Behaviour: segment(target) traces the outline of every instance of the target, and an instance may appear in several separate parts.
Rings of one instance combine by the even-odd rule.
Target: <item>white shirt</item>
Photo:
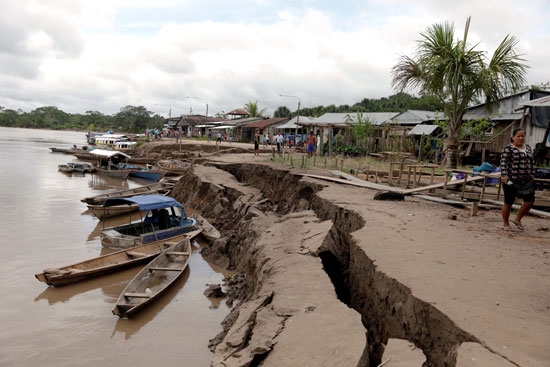
[[[279,134],[278,136],[277,134],[276,141],[278,143],[282,143],[283,141],[283,136]]]

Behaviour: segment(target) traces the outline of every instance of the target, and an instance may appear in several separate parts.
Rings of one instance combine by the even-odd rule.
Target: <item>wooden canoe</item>
[[[148,185],[133,188],[114,192],[106,194],[103,194],[91,197],[86,197],[80,201],[91,205],[102,205],[106,199],[111,198],[125,198],[134,196],[139,195],[145,195],[150,194],[159,193],[163,194],[169,192],[173,186],[173,184],[160,183],[156,183]]]
[[[119,205],[115,206],[105,207],[102,205],[88,205],[88,208],[97,218],[102,219],[110,218],[131,213],[139,210],[139,206],[137,204],[129,205],[123,204],[125,205]]]
[[[159,160],[156,165],[159,169],[165,171],[167,175],[181,175],[185,174],[191,170],[193,165],[193,161],[189,162],[184,161],[168,160]]]
[[[203,229],[202,230],[202,236],[210,243],[220,238],[220,234],[218,230],[204,218],[201,216],[197,214],[192,214],[191,217],[194,218],[197,222],[197,228]]]
[[[160,254],[141,270],[130,282],[120,295],[112,312],[122,318],[128,318],[150,303],[168,288],[184,271],[187,268],[192,250],[189,238],[186,238],[181,241],[176,243]]]
[[[69,165],[58,165],[58,170],[64,173],[71,173],[75,170],[73,168],[68,166]]]
[[[34,275],[38,280],[52,286],[58,287],[86,280],[114,272],[149,261],[155,257],[171,245],[169,241],[159,241],[115,252],[88,260],[59,268],[45,270],[41,273]],[[189,240],[194,238],[202,231],[196,230],[187,234]]]

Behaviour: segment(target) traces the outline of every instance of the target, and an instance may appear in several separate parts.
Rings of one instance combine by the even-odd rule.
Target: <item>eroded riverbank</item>
[[[544,231],[510,235],[486,227],[496,220],[490,212],[472,221],[460,214],[460,222],[447,220],[448,207],[411,201],[401,203],[373,201],[371,191],[302,179],[285,169],[263,164],[229,164],[214,161],[207,166],[197,165],[193,173],[181,180],[174,192],[177,199],[189,206],[201,208],[204,215],[214,218],[224,237],[203,250],[203,254],[218,264],[247,274],[241,301],[224,323],[224,333],[219,336],[213,360],[214,366],[277,365],[375,366],[390,357],[396,367],[401,359],[408,366],[428,366],[507,365],[544,366],[550,359],[543,341],[550,337],[550,328],[547,317],[548,293],[541,290],[548,288],[548,257],[549,237]],[[544,226],[543,220],[529,219],[533,226]]]

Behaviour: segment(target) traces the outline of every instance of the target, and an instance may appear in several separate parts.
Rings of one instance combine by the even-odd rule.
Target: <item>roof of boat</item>
[[[183,206],[174,199],[170,197],[162,195],[154,194],[149,195],[145,195],[135,196],[127,198],[112,198],[105,200],[103,206],[107,207],[116,205],[131,204],[137,204],[141,211],[166,208],[173,207],[178,207],[183,208]]]
[[[106,150],[102,149],[95,149],[90,152],[93,155],[95,155],[108,158],[117,155],[121,155],[125,157],[130,158],[130,156],[123,153],[119,151]]]

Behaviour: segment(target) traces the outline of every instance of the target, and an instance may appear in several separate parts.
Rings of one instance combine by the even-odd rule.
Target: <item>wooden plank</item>
[[[445,183],[441,183],[432,185],[425,186],[411,189],[403,190],[403,195],[408,195],[414,193],[432,189],[439,188],[456,185],[463,184],[464,184],[466,180],[462,179],[460,180],[450,181]],[[483,177],[477,176],[475,177],[469,177],[467,180],[468,183],[483,180]]]
[[[398,193],[403,193],[403,190],[398,188],[393,187],[380,184],[376,184],[371,182],[366,181],[356,182],[349,180],[338,178],[325,176],[297,173],[293,173],[296,175],[324,180],[339,183],[345,184],[377,190],[384,191],[390,191]]]
[[[413,194],[413,196],[424,200],[440,203],[454,206],[459,207],[463,207],[472,206],[473,202],[452,200],[426,195],[420,194]],[[478,208],[485,208],[490,209],[497,208],[499,207],[492,204],[478,204]]]
[[[166,254],[168,255],[179,256],[190,255],[190,253],[188,252],[179,252],[171,251],[167,251]]]
[[[124,293],[124,297],[133,298],[151,298],[152,296],[151,294],[145,293],[135,293],[127,292],[129,293]]]

